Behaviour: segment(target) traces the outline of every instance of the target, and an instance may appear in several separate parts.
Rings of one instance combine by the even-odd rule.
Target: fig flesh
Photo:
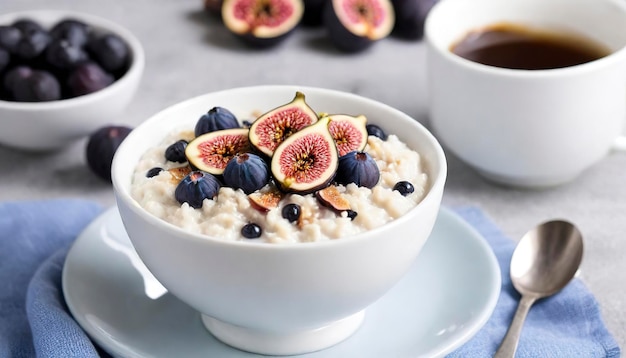
[[[249,129],[249,137],[251,145],[260,152],[271,157],[278,146],[288,137],[302,129],[318,121],[318,117],[315,111],[306,103],[304,94],[300,92],[296,92],[294,99],[290,102],[273,109],[257,118],[252,124]]]
[[[337,114],[335,115],[330,115],[331,121],[329,125],[329,130],[336,144],[339,156],[342,156],[353,151],[362,151],[367,144],[368,133],[366,127],[367,118],[363,115],[353,116],[342,114]]]
[[[338,153],[332,137],[328,129],[330,118],[326,116],[317,122],[291,135],[277,147],[271,160],[271,171],[275,180],[283,191],[296,192],[304,194],[313,192],[327,186],[334,177],[338,166]]]
[[[170,174],[172,178],[172,182],[177,183],[178,183],[193,170],[188,166],[181,166],[183,167],[178,167],[167,169]]]
[[[278,207],[280,201],[283,197],[283,193],[276,189],[277,188],[273,188],[267,191],[257,191],[250,194],[248,196],[249,201],[252,207],[262,212],[267,212],[273,209]]]
[[[330,0],[324,8],[323,21],[331,41],[337,48],[346,52],[359,52],[369,47],[375,42],[388,36],[391,32],[393,28],[395,20],[395,14],[390,0]]]
[[[246,43],[254,47],[263,48],[274,46],[281,42],[294,30],[301,20],[304,12],[304,4],[303,0],[224,0],[221,7],[221,13],[223,22],[227,29],[236,35]]]
[[[185,154],[190,165],[196,169],[204,171],[214,175],[221,175],[230,159],[232,159],[236,154],[249,152],[251,148],[248,141],[248,129],[240,128],[229,129],[206,133],[190,141],[185,150]]]
[[[341,193],[336,186],[331,185],[327,187],[316,192],[316,197],[321,204],[332,209],[337,212],[340,212],[350,210],[350,205],[348,201]]]

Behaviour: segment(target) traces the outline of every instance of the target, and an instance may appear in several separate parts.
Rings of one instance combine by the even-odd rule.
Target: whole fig
[[[262,188],[270,181],[270,172],[267,164],[262,158],[255,154],[249,153],[236,154],[227,164],[223,173],[223,179],[225,184],[235,189],[241,189],[244,193],[249,194]]]
[[[197,122],[194,130],[195,136],[199,136],[203,134],[219,130],[237,128],[240,126],[238,121],[235,115],[227,109],[222,107],[217,106],[210,109],[207,113],[202,115]]]
[[[339,158],[339,162],[337,172],[335,179],[338,183],[346,185],[354,182],[357,186],[363,187],[372,188],[378,183],[380,176],[380,171],[375,161],[367,152],[353,151]]]
[[[221,185],[217,179],[212,175],[208,173],[200,171],[192,171],[178,184],[175,190],[175,199],[181,204],[186,203],[196,209],[201,208],[205,199],[212,199],[217,196]]]
[[[132,130],[130,127],[115,125],[102,127],[96,131],[89,137],[86,149],[86,157],[88,166],[96,175],[105,180],[111,182],[111,166],[115,152],[121,143]]]

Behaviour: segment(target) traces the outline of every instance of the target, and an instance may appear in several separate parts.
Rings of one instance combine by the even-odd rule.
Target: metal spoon
[[[536,300],[553,295],[567,285],[574,276],[580,265],[583,253],[583,244],[581,232],[570,222],[558,220],[542,223],[525,234],[519,242],[512,256],[510,267],[510,275],[514,286],[521,295],[521,299],[511,324],[494,358],[514,357],[525,318],[531,306]]]

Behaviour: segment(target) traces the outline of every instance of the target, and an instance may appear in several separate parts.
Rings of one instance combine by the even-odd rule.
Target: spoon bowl
[[[513,320],[494,358],[514,357],[523,323],[530,308],[536,300],[550,296],[558,292],[568,284],[575,275],[581,263],[583,254],[583,244],[582,235],[576,226],[568,221],[560,220],[551,220],[543,223],[527,232],[519,242],[512,256],[510,267],[510,275],[514,287],[522,296]]]
[[[511,259],[510,274],[514,286],[521,295],[534,295],[538,298],[550,296],[561,290],[574,276],[582,260],[583,250],[582,234],[572,223],[561,220],[554,220],[543,223],[532,229],[524,235],[518,244]]]

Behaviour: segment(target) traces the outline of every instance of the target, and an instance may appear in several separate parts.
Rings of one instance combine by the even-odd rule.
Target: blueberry
[[[50,35],[44,30],[40,30],[33,28],[22,32],[22,36],[20,40],[16,45],[15,50],[15,55],[24,60],[32,60],[34,59],[44,52],[50,42]]]
[[[356,211],[352,210],[347,210],[346,213],[347,213],[347,217],[351,219],[352,220],[354,220],[358,214]]]
[[[116,150],[132,129],[125,126],[105,126],[92,133],[89,138],[86,149],[86,157],[89,168],[99,177],[107,181],[111,182],[111,166]]]
[[[235,155],[227,164],[223,173],[223,179],[225,184],[235,189],[241,189],[244,193],[249,194],[264,187],[269,181],[270,177],[270,172],[267,163],[258,155],[250,153],[244,153]]]
[[[262,233],[262,229],[261,228],[258,224],[252,223],[248,223],[242,227],[241,232],[242,236],[249,239],[253,239],[258,238],[260,237]]]
[[[394,185],[393,190],[397,190],[401,195],[406,196],[414,192],[414,187],[410,182],[406,181],[399,181]]]
[[[60,39],[62,40],[53,40],[46,49],[45,58],[48,64],[59,70],[69,70],[88,60],[88,55],[80,46],[74,45],[66,40]]]
[[[301,208],[298,204],[292,203],[291,203],[284,206],[281,212],[283,218],[287,219],[290,222],[297,222],[301,214]]]
[[[51,37],[56,40],[65,40],[75,46],[82,47],[88,42],[90,29],[88,25],[81,21],[69,18],[68,19],[64,19],[55,24],[50,31]]]
[[[114,82],[114,77],[105,71],[98,65],[92,62],[86,62],[77,66],[69,75],[67,80],[67,84],[69,91],[72,96],[79,96],[89,94],[100,90],[108,86]]]
[[[26,102],[40,102],[57,100],[61,98],[61,88],[59,82],[53,75],[46,71],[40,70],[32,70],[28,76],[11,79],[8,80],[11,85],[8,89],[11,96],[15,101]]]
[[[27,18],[22,18],[17,20],[11,25],[14,27],[18,29],[23,33],[29,32],[32,31],[45,31],[45,30],[37,21]]]
[[[372,188],[378,183],[380,175],[378,167],[374,159],[367,152],[353,151],[339,158],[339,161],[335,179],[338,183],[346,185],[350,183],[354,183],[358,186]]]
[[[108,33],[106,34],[94,37],[87,42],[87,47],[93,58],[106,70],[110,72],[115,72],[124,70],[128,65],[130,61],[130,50],[125,41],[115,34]]]
[[[387,140],[387,135],[384,130],[380,127],[374,124],[367,124],[366,127],[368,135],[374,136],[379,138],[383,140]]]
[[[234,114],[222,107],[213,107],[205,114],[200,117],[196,124],[194,132],[197,137],[203,134],[219,130],[235,128],[239,128],[240,126],[238,121]]]
[[[213,199],[218,193],[221,186],[218,180],[212,175],[206,172],[200,171],[193,171],[184,177],[175,189],[175,199],[181,204],[186,202],[192,207],[197,209],[201,208],[205,199]]]
[[[12,26],[0,26],[0,47],[5,49],[12,53],[14,52],[18,43],[22,39],[22,35],[20,30]]]
[[[185,150],[187,146],[188,142],[184,140],[179,140],[167,147],[165,151],[165,157],[168,161],[175,162],[183,163],[187,161],[185,154]]]
[[[160,167],[156,167],[149,169],[146,174],[147,179],[148,178],[151,178],[156,176],[160,174],[164,169]]]

